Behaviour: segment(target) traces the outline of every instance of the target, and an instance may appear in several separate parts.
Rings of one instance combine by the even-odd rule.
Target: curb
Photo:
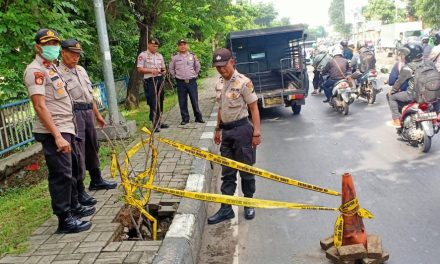
[[[201,244],[203,232],[207,216],[207,204],[201,201],[184,198],[182,198],[171,225],[152,264],[196,264]],[[186,184],[185,190],[189,191],[204,192],[209,192],[212,179],[214,172],[211,162],[199,158],[195,158]],[[196,148],[197,147],[214,152],[218,147],[213,144],[212,140],[215,126],[208,126],[208,122]],[[218,107],[214,107],[212,117],[216,115]]]

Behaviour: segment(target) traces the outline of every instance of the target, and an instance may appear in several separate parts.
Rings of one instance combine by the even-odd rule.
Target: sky
[[[327,27],[329,23],[328,10],[330,6],[331,0],[253,0],[252,3],[263,2],[265,3],[272,2],[279,15],[278,14],[278,18],[289,17],[291,24],[301,23],[308,24],[313,27],[320,25]]]

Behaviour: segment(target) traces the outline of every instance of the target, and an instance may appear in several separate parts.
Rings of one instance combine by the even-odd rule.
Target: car
[[[303,24],[230,32],[227,36],[226,45],[232,52],[236,65],[237,70],[251,79],[254,84],[255,90],[258,97],[258,104],[260,108],[268,108],[280,106],[291,107],[294,114],[299,114],[307,96],[309,87],[309,80],[307,72],[306,60],[305,43],[307,36],[304,32],[305,29]]]

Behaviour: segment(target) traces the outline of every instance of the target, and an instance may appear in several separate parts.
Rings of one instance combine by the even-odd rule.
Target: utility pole
[[[96,20],[98,34],[101,54],[103,65],[104,81],[105,81],[109,111],[109,119],[111,125],[119,125],[121,121],[117,102],[115,86],[109,44],[106,23],[103,2],[103,0],[94,0],[94,8]]]

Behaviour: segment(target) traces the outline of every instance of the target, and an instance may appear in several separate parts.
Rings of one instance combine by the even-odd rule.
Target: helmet
[[[440,43],[440,31],[439,31],[435,33],[434,36],[434,43],[435,45],[439,45]]]
[[[348,47],[354,48],[355,46],[353,41],[351,40],[349,40],[348,43]]]
[[[341,56],[343,55],[343,51],[342,50],[339,46],[335,46],[332,51],[332,56],[341,55]]]
[[[423,43],[427,44],[429,41],[429,37],[428,36],[424,36],[423,38],[422,36],[422,43]]]
[[[361,48],[366,46],[366,42],[364,41],[358,41],[357,44],[357,48],[358,50],[361,49]]]
[[[319,53],[324,53],[328,52],[328,50],[326,46],[324,45],[319,45],[317,49]]]
[[[340,43],[341,46],[343,47],[347,47],[348,45],[348,41],[346,40],[342,40]]]
[[[402,54],[406,54],[405,57],[405,62],[408,63],[418,59],[421,59],[423,56],[423,49],[421,46],[421,45],[413,43],[407,43],[409,44],[405,44],[402,49]]]
[[[312,48],[316,48],[317,46],[317,44],[316,43],[312,43]]]

